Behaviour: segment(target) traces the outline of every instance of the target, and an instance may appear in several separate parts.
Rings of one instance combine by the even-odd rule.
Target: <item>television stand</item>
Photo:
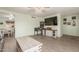
[[[45,31],[45,36],[48,36],[47,33],[48,35],[47,31],[50,31],[52,33],[51,36],[52,38],[52,35],[55,39],[57,37],[57,33],[56,35],[57,30],[53,29],[50,29],[46,28]]]
[[[44,36],[50,36],[49,33],[50,31],[51,33],[51,37],[52,37],[56,38],[57,36],[56,32],[57,34],[57,30],[56,29],[46,28],[37,28],[36,31],[37,31],[37,35],[38,35],[38,31],[41,31],[41,35]],[[35,33],[35,30],[34,31]],[[48,33],[48,31],[49,31],[49,32]]]

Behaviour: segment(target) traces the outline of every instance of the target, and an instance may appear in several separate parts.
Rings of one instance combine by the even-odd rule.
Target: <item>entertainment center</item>
[[[57,16],[53,16],[55,17],[48,17],[44,19],[45,23],[44,28],[46,28],[46,36],[52,37],[52,35],[55,39],[57,36],[57,24],[58,26],[57,20]]]
[[[39,29],[37,30],[37,34],[38,34],[38,30],[42,31],[41,32],[41,35],[46,36],[52,37],[56,38],[57,36],[57,27],[58,23],[57,20],[57,16],[52,17],[45,18],[43,19],[45,20],[40,22],[40,27],[36,29]]]

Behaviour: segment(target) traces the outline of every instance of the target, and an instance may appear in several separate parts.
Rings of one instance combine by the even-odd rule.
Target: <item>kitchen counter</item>
[[[42,44],[43,43],[41,43],[30,37],[25,36],[23,37],[16,38],[18,44],[18,48],[17,49],[21,48],[19,49],[22,49],[18,52],[22,51],[23,52],[40,52]]]

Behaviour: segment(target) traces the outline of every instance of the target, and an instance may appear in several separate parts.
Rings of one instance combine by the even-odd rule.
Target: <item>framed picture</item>
[[[74,16],[73,15],[72,20],[77,18],[75,17],[77,16]]]
[[[64,26],[67,22],[67,18],[64,18],[63,21]]]
[[[71,22],[67,22],[68,25],[71,25]]]
[[[3,22],[0,22],[0,25],[3,25]]]
[[[63,21],[67,21],[66,17],[65,19],[64,17]]]
[[[76,26],[76,22],[74,21],[73,20],[72,26]]]
[[[63,22],[63,24],[66,24],[66,22]]]

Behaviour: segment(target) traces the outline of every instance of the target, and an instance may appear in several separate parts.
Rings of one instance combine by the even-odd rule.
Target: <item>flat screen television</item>
[[[45,19],[45,25],[49,26],[50,25],[57,25],[57,16],[54,17],[46,18]]]

